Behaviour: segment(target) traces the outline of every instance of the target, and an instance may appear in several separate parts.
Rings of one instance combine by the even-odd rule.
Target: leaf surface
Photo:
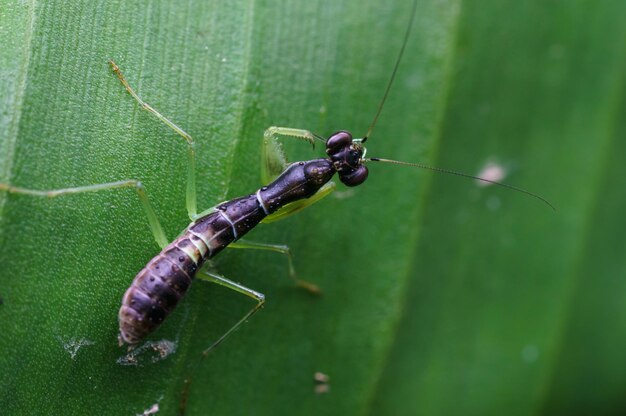
[[[542,194],[558,207],[558,213],[521,194],[415,169],[371,163],[369,180],[360,188],[345,188],[292,218],[256,228],[249,239],[290,245],[300,277],[318,284],[325,293],[318,299],[293,287],[287,278],[287,259],[275,253],[229,250],[215,260],[220,273],[267,295],[267,306],[204,360],[200,353],[253,306],[248,298],[204,282],[195,282],[187,297],[130,363],[126,350],[117,346],[117,313],[122,295],[138,271],[158,252],[139,202],[133,190],[99,192],[50,199],[0,194],[0,401],[10,414],[138,414],[158,407],[160,414],[515,414],[591,412],[617,413],[622,407],[624,324],[623,234],[621,157],[623,153],[626,34],[620,19],[626,8],[619,2],[418,1],[418,14],[396,82],[368,145],[368,156],[420,162],[478,175],[490,161],[503,169],[506,182]],[[0,52],[0,182],[36,189],[50,189],[140,178],[170,239],[188,224],[185,207],[186,149],[182,139],[134,103],[108,68],[107,59],[114,59],[141,96],[196,139],[199,209],[254,191],[260,186],[260,153],[263,130],[272,125],[309,129],[325,137],[341,128],[362,136],[369,126],[390,75],[411,12],[411,2],[190,1],[186,2],[7,2],[0,38],[6,48]],[[292,160],[321,157],[324,152],[297,141],[285,146]],[[313,373],[328,373],[330,392],[316,395]]]

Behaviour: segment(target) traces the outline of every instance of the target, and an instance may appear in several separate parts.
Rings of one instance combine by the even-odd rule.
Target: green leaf
[[[226,251],[215,259],[221,274],[266,294],[268,305],[204,360],[200,353],[252,307],[253,301],[226,289],[200,281],[132,361],[117,343],[117,313],[122,295],[138,271],[158,252],[140,204],[133,190],[98,192],[50,199],[0,194],[0,407],[8,414],[140,414],[158,405],[159,414],[524,414],[619,413],[623,405],[625,327],[623,238],[623,156],[626,28],[621,22],[626,6],[620,1],[591,2],[421,0],[406,53],[382,116],[368,143],[368,156],[420,162],[477,175],[490,161],[503,168],[506,182],[541,194],[558,207],[558,213],[521,194],[415,169],[371,163],[369,180],[360,188],[342,188],[332,196],[286,221],[258,226],[249,239],[290,245],[300,277],[318,284],[325,292],[319,299],[291,286],[284,255],[244,250]],[[41,190],[135,178],[142,180],[170,239],[188,224],[185,207],[186,149],[182,139],[134,103],[107,66],[107,59],[114,59],[141,96],[196,139],[199,209],[256,190],[260,184],[260,152],[263,130],[272,125],[309,129],[324,136],[342,128],[361,136],[367,130],[392,70],[410,14],[411,2],[301,1],[191,2],[5,2],[0,34],[0,174],[0,182]],[[323,151],[295,141],[286,145],[292,160],[320,157]],[[314,372],[329,374],[329,393],[315,394]]]

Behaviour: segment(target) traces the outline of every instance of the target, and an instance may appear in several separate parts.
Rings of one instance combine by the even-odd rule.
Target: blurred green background
[[[283,222],[259,227],[249,238],[291,245],[300,276],[321,285],[325,295],[317,299],[292,287],[286,276],[286,259],[272,253],[226,251],[216,261],[222,274],[266,294],[268,306],[202,361],[199,354],[253,305],[248,299],[222,288],[198,281],[182,304],[131,363],[116,342],[118,302],[133,277],[158,250],[133,190],[105,192],[54,199],[0,194],[0,414],[130,415],[158,409],[160,414],[494,415],[623,414],[626,410],[626,284],[623,158],[625,154],[626,3],[620,0],[522,1],[480,0],[418,0],[415,25],[390,98],[368,145],[369,155],[418,162],[478,174],[490,163],[503,168],[505,182],[546,196],[558,212],[525,195],[459,178],[391,165],[371,165],[369,181],[357,189],[340,188],[334,196]],[[149,1],[3,1],[0,11],[0,181],[41,190],[133,178],[142,179],[170,238],[187,225],[184,203],[186,151],[181,139],[135,105],[108,68],[107,59],[115,59],[142,97],[192,134],[198,143],[199,200],[201,209],[258,188],[262,131],[271,124],[309,129],[325,136],[340,128],[364,135],[390,75],[411,10],[411,1]],[[287,144],[293,160],[321,156],[302,143]],[[330,376],[328,393],[317,393],[313,374],[319,371]],[[151,350],[155,342],[168,347],[164,358]]]

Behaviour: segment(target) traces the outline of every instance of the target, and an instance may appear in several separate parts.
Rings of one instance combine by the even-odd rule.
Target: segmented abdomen
[[[149,262],[138,274],[124,295],[119,313],[120,341],[131,344],[136,344],[157,328],[172,311],[187,291],[196,273],[206,260],[215,255],[228,245],[258,224],[266,215],[256,196],[256,194],[226,202],[218,206],[215,211],[199,219],[190,225],[186,231]]]
[[[159,326],[185,294],[196,273],[206,260],[214,256],[229,244],[242,236],[253,228],[264,218],[287,204],[314,195],[335,173],[333,162],[328,159],[316,159],[310,161],[293,163],[274,181],[254,194],[224,202],[216,207],[214,211],[192,223],[183,234],[169,245],[146,265],[136,277],[124,296],[119,314],[120,334],[120,341],[134,345]]]

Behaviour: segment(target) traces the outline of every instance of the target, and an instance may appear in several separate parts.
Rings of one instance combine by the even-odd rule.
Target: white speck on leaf
[[[140,414],[136,414],[136,416],[148,416],[156,414],[159,412],[159,402],[163,399],[162,395],[157,401],[157,402],[152,405],[141,413]]]
[[[480,171],[477,176],[488,180],[493,181],[500,182],[506,177],[507,173],[503,166],[499,164],[492,162],[488,162]],[[478,186],[489,186],[493,184],[486,182],[477,180],[476,182]]]
[[[59,336],[58,339],[61,343],[65,351],[69,353],[71,359],[75,359],[79,351],[82,347],[87,346],[94,345],[94,342],[86,339],[85,338],[77,339],[73,337],[68,340],[65,340]]]
[[[164,339],[156,342],[150,341],[146,342],[141,346],[130,351],[126,354],[118,358],[116,362],[121,365],[128,366],[139,366],[142,360],[147,359],[146,355],[151,358],[151,362],[155,363],[165,359],[177,350],[177,342]]]

